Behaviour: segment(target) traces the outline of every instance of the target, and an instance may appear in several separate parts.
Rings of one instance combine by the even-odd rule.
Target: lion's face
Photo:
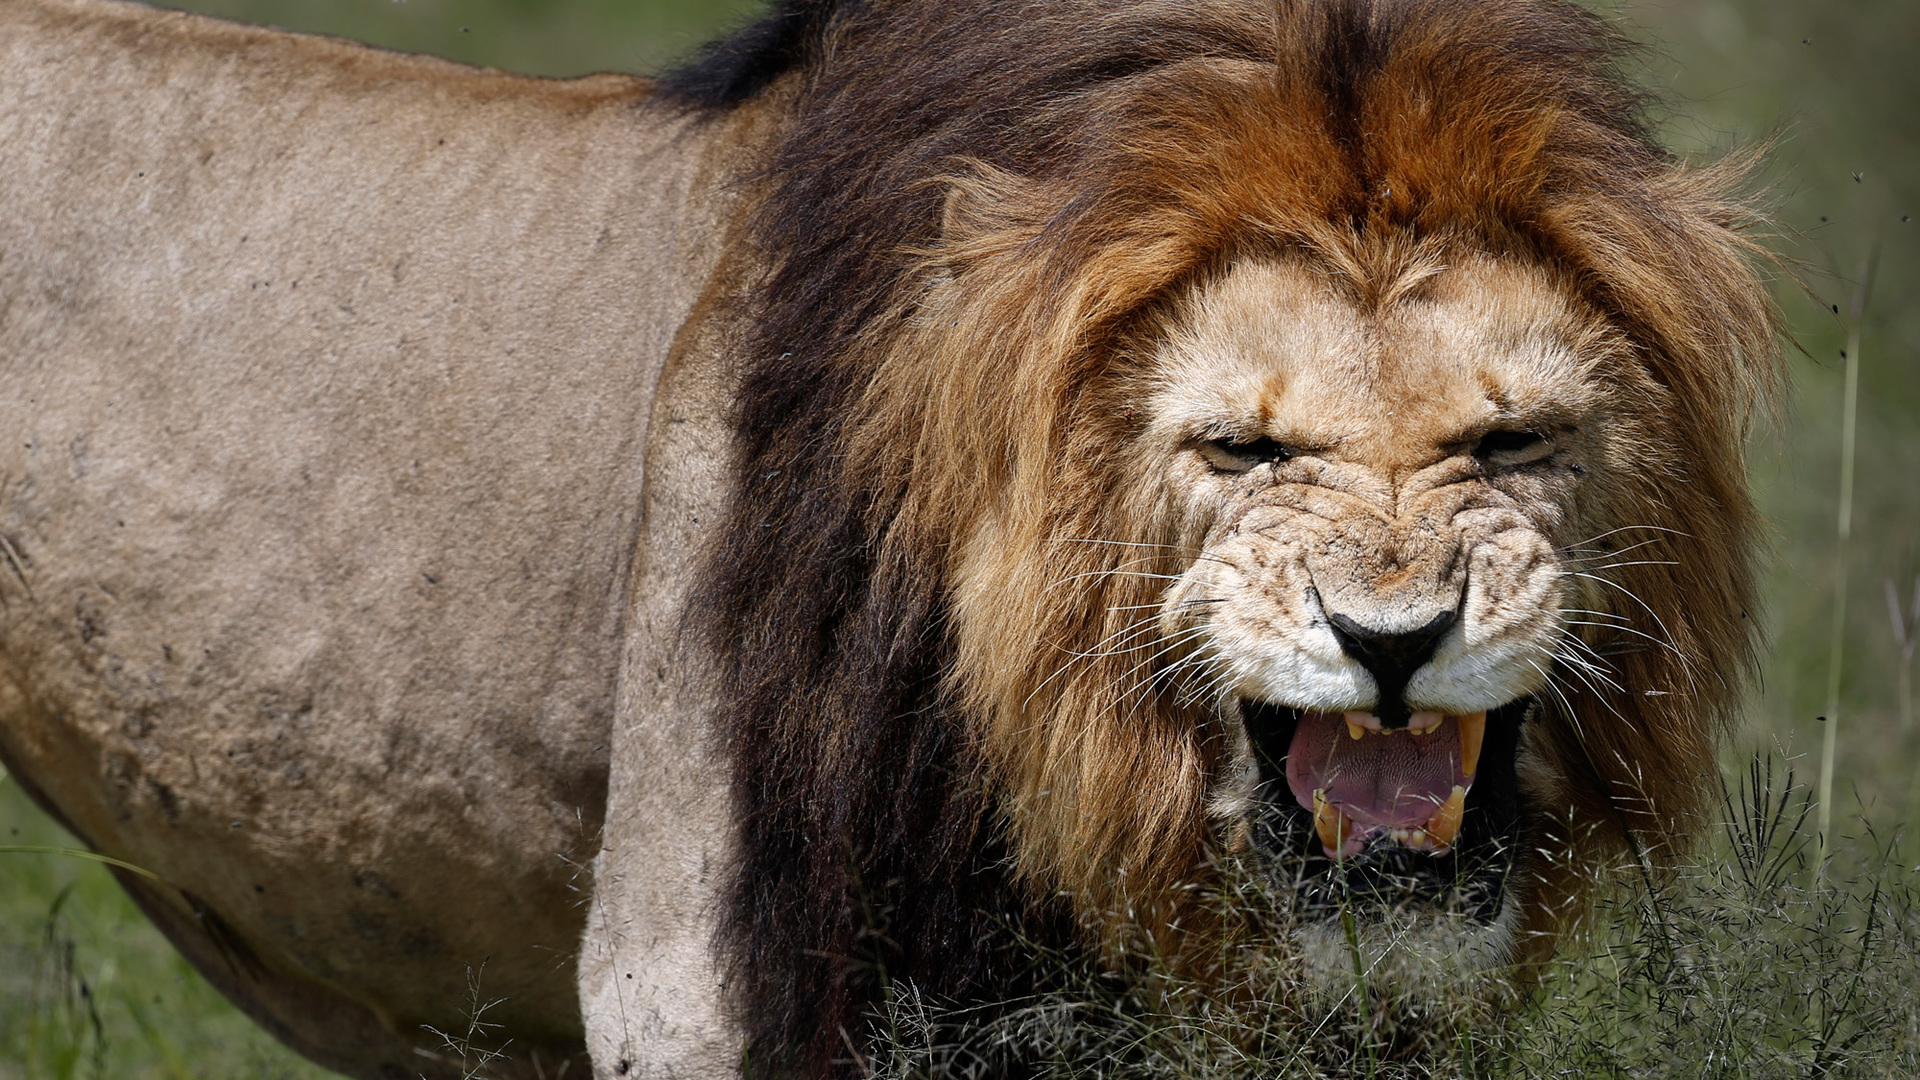
[[[1156,352],[1144,439],[1160,452],[1190,562],[1167,589],[1157,613],[1160,640],[1180,645],[1174,681],[1216,701],[1226,726],[1240,729],[1211,805],[1229,829],[1301,871],[1309,899],[1328,900],[1331,883],[1449,902],[1486,917],[1495,914],[1520,822],[1515,756],[1527,702],[1548,689],[1557,666],[1583,661],[1568,624],[1587,620],[1565,548],[1580,540],[1584,488],[1609,455],[1606,372],[1618,358],[1619,337],[1543,271],[1482,256],[1423,260],[1371,297],[1299,259],[1246,260],[1195,291],[1171,322]]]

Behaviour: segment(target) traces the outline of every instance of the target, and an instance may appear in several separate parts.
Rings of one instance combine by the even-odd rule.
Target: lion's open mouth
[[[1485,737],[1486,712],[1455,716],[1426,711],[1413,714],[1407,727],[1386,731],[1372,714],[1305,712],[1298,719],[1284,766],[1288,785],[1299,805],[1312,811],[1316,833],[1329,857],[1339,860],[1358,855],[1370,839],[1382,833],[1403,846],[1438,853],[1448,851],[1459,832]]]
[[[1516,848],[1520,803],[1515,766],[1520,727],[1531,702],[1523,699],[1494,710],[1464,714],[1414,713],[1407,728],[1387,731],[1372,714],[1313,712],[1243,700],[1242,713],[1261,765],[1261,798],[1256,837],[1278,871],[1293,874],[1307,912],[1359,899],[1441,905],[1489,920],[1498,912],[1502,886]]]

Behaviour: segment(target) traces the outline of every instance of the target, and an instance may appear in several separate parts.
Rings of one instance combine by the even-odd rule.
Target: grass
[[[336,1075],[300,1060],[237,1012],[166,943],[132,904],[102,864],[65,854],[0,852],[0,1080],[319,1080]],[[18,786],[0,774],[0,846],[67,848],[75,843],[29,804]]]
[[[1421,968],[1421,993],[1411,1000],[1374,985],[1392,956],[1364,952],[1343,913],[1354,968],[1302,1003],[1300,956],[1284,947],[1249,948],[1229,966],[1228,993],[1205,990],[1147,957],[1135,958],[1145,977],[1129,982],[1083,970],[1055,956],[1050,989],[1003,1012],[946,1012],[905,987],[872,1032],[875,1073],[896,1080],[971,1080],[1006,1075],[1010,1058],[1037,1064],[1032,1074],[1050,1080],[1188,1080],[1353,1077],[1405,1080],[1436,1077],[1701,1078],[1920,1076],[1920,882],[1903,868],[1894,844],[1860,819],[1835,839],[1836,864],[1817,874],[1813,799],[1777,758],[1755,759],[1725,795],[1722,828],[1696,861],[1656,883],[1624,867],[1574,945],[1563,949],[1532,988],[1434,965]],[[1222,898],[1237,910],[1272,903],[1262,890],[1242,885]]]
[[[461,1080],[481,1080],[495,1063],[512,1059],[508,1051],[513,1041],[510,1037],[502,1040],[497,1037],[503,1026],[485,1019],[488,1012],[504,1002],[505,998],[487,998],[483,992],[485,960],[477,967],[468,964],[466,971],[468,999],[464,1012],[466,1023],[462,1029],[450,1033],[428,1026],[427,1031],[441,1040],[441,1049],[461,1066]]]
[[[1146,980],[1125,982],[1054,958],[1049,991],[994,1015],[948,1012],[904,989],[871,1034],[875,1074],[900,1080],[966,1080],[997,1076],[1010,1056],[1039,1061],[1045,1080],[1211,1080],[1219,1078],[1419,1077],[1868,1077],[1920,1075],[1920,882],[1898,840],[1862,815],[1842,819],[1827,874],[1815,874],[1814,803],[1778,757],[1756,758],[1727,789],[1721,826],[1695,860],[1666,881],[1621,872],[1576,943],[1560,952],[1531,990],[1429,964],[1413,976],[1382,977],[1394,960],[1350,937],[1348,981],[1319,977],[1320,994],[1301,1002],[1302,957],[1286,946],[1242,949],[1229,963],[1238,999],[1227,1003],[1145,958]],[[292,1056],[227,1006],[149,927],[99,864],[60,855],[0,855],[0,1079],[249,1078],[300,1080],[331,1075]],[[470,971],[469,1029],[443,1036],[471,1080],[485,1076],[498,1051],[471,1049],[488,1041],[481,971]],[[71,842],[27,809],[16,786],[0,781],[0,817],[11,845],[56,846]],[[1266,926],[1285,921],[1259,882],[1233,877],[1216,901]],[[1423,985],[1418,1000],[1397,999],[1393,986]]]

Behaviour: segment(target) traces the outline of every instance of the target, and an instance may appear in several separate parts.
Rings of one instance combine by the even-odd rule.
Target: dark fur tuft
[[[659,99],[707,109],[725,109],[750,99],[785,74],[817,59],[827,30],[836,16],[859,6],[859,0],[781,0],[772,11],[735,32],[709,43],[697,58],[663,77],[658,90]]]

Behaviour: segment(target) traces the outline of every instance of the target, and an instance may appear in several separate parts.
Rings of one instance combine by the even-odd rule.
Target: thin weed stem
[[[1913,587],[1913,598],[1907,610],[1903,611],[1898,590],[1892,577],[1882,580],[1891,625],[1899,655],[1896,677],[1898,703],[1902,734],[1910,734],[1913,726],[1914,714],[1911,673],[1916,646],[1920,644],[1920,574],[1916,574]]]
[[[1826,706],[1822,736],[1822,755],[1817,793],[1816,858],[1814,869],[1816,880],[1823,874],[1829,851],[1831,828],[1832,785],[1837,747],[1844,654],[1844,633],[1847,603],[1848,563],[1855,473],[1861,326],[1878,256],[1877,245],[1864,264],[1849,304],[1844,384],[1840,488],[1836,527],[1834,604],[1830,632]]]
[[[1847,605],[1848,561],[1855,473],[1861,326],[1878,256],[1878,245],[1866,259],[1849,304],[1844,383],[1840,486],[1834,562],[1835,590],[1830,632],[1826,706],[1822,736],[1822,754],[1817,793],[1816,858],[1813,870],[1817,881],[1823,874],[1829,853],[1831,829],[1832,785],[1837,747],[1844,654],[1844,631]]]
[[[1366,970],[1359,944],[1356,921],[1351,906],[1342,905],[1340,912],[1341,923],[1353,968],[1355,983],[1355,994],[1360,1020],[1360,1036],[1364,1044],[1367,1080],[1374,1080],[1378,1071],[1377,1055],[1372,1033],[1373,1026],[1370,1015],[1366,982]]]

